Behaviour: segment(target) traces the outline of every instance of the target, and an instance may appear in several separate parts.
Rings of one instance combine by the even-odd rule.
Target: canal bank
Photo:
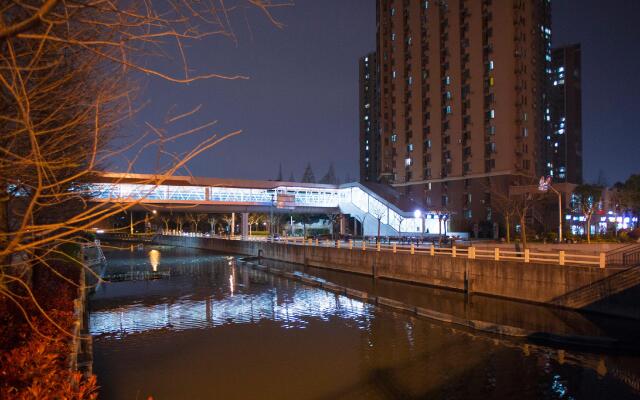
[[[410,315],[454,326],[474,332],[504,336],[550,345],[585,349],[591,351],[598,349],[617,352],[640,353],[636,338],[640,336],[640,325],[631,320],[602,316],[587,318],[581,313],[570,310],[556,310],[550,313],[548,307],[483,296],[468,296],[461,293],[394,281],[379,281],[360,275],[325,270],[283,262],[248,257],[240,259],[240,263],[254,269],[332,292],[374,305]]]
[[[476,259],[438,255],[365,251],[357,249],[311,246],[255,241],[228,240],[213,238],[174,236],[158,236],[155,240],[159,243],[242,255],[259,256],[269,259],[360,274],[376,278],[414,283],[462,291],[468,294],[478,294],[563,308],[594,312],[619,317],[640,319],[640,308],[637,303],[640,296],[640,272],[638,268],[627,270],[584,266],[552,265],[532,262],[527,263],[515,261]]]

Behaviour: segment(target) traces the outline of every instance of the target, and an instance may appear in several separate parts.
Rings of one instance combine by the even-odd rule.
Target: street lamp
[[[563,239],[563,235],[562,204],[562,194],[554,188],[551,184],[551,177],[546,177],[546,180],[544,176],[540,178],[538,189],[543,192],[547,192],[550,188],[558,197],[558,211],[559,225],[558,230],[559,232],[558,237],[559,239],[558,243],[562,243]]]

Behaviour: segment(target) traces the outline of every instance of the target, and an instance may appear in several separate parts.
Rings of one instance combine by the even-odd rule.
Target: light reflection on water
[[[263,319],[278,322],[282,328],[305,328],[308,324],[308,318],[317,318],[325,321],[332,316],[349,319],[360,329],[367,329],[371,315],[372,306],[359,301],[313,288],[298,287],[292,295],[287,294],[279,300],[278,289],[272,289],[258,293],[241,293],[220,299],[209,298],[195,301],[191,296],[184,296],[167,303],[149,305],[138,303],[112,309],[93,311],[90,316],[90,334],[95,335],[108,334],[120,336],[155,329],[164,329],[181,330],[206,327],[213,327],[225,324],[255,323]],[[229,285],[232,294],[235,285],[232,281]]]
[[[155,247],[108,253],[110,273],[145,271],[171,271],[171,278],[145,281],[120,282],[102,285],[91,299],[90,331],[94,337],[94,370],[97,374],[103,399],[148,398],[269,398],[288,399],[311,398],[519,398],[526,399],[633,398],[638,394],[607,372],[603,356],[564,351],[477,335],[375,307],[369,304],[235,264],[235,259],[192,250]],[[613,365],[617,375],[633,382],[636,370],[627,364]]]
[[[152,268],[153,273],[158,271],[158,267],[160,263],[160,251],[156,249],[151,249],[148,254],[149,254],[149,262]]]

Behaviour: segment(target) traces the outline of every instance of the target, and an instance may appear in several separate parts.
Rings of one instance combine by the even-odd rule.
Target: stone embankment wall
[[[517,300],[599,312],[614,315],[640,319],[640,308],[636,302],[622,302],[615,299],[621,290],[606,283],[613,280],[620,270],[581,266],[566,266],[508,261],[499,261],[442,255],[378,252],[373,249],[369,250],[295,245],[291,244],[209,238],[161,236],[157,238],[157,243],[212,250],[223,253],[259,256],[271,259],[367,275],[374,277],[416,283]],[[640,273],[635,285],[632,278],[625,278],[625,291],[637,290],[640,283]]]

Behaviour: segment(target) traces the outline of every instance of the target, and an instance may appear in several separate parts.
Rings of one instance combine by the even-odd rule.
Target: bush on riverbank
[[[96,399],[97,389],[95,375],[85,379],[81,373],[70,371],[68,358],[71,351],[71,337],[67,332],[72,332],[74,323],[73,302],[77,294],[77,287],[68,281],[78,282],[79,274],[78,267],[69,265],[46,267],[39,264],[33,277],[32,288],[38,302],[49,318],[60,327],[57,327],[38,310],[33,302],[25,302],[21,305],[30,319],[25,319],[23,311],[7,299],[0,299],[0,388],[0,399]]]

